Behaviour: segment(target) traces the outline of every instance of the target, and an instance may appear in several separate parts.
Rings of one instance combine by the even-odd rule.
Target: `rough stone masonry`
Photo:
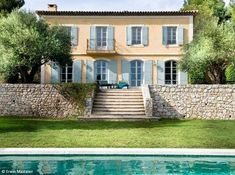
[[[68,99],[61,95],[55,86],[49,84],[45,85],[35,84],[0,84],[0,116],[9,116],[13,115],[16,116],[33,116],[59,117],[63,118],[69,116],[77,114],[77,109],[75,105]]]
[[[235,85],[187,85],[161,86],[155,85],[150,87],[151,96],[153,101],[153,117],[174,118],[184,118],[189,119],[193,118],[204,119],[235,119]],[[22,116],[33,116],[60,117],[62,118],[77,114],[77,107],[68,99],[67,99],[57,90],[56,86],[48,84],[47,85],[33,84],[0,84],[0,116],[7,116],[11,115]]]
[[[190,85],[158,86],[150,86],[150,89],[153,100],[153,110],[154,116],[158,117],[171,118],[183,118],[190,119],[194,118],[201,119],[235,119],[235,85]]]

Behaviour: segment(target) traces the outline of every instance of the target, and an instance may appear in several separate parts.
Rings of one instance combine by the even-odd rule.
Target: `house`
[[[186,72],[179,71],[177,68],[177,62],[183,54],[182,49],[182,44],[191,42],[193,38],[193,21],[196,11],[104,11],[57,11],[57,4],[48,4],[48,11],[37,11],[37,14],[45,18],[48,23],[52,25],[62,25],[68,28],[71,34],[71,39],[73,64],[62,67],[55,63],[42,66],[41,71],[41,83],[48,83],[71,82],[91,83],[100,80],[106,80],[110,83],[115,83],[119,81],[127,81],[131,87],[137,87],[146,84],[157,84],[161,85],[166,84],[188,84],[188,76]]]

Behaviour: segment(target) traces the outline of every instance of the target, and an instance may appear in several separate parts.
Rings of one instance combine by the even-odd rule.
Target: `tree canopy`
[[[13,9],[14,10],[15,8],[19,8],[21,7],[25,4],[24,0],[1,0],[0,3],[0,12],[7,13],[11,13]]]
[[[234,25],[230,19],[233,18],[233,10],[234,0],[232,0],[229,7],[225,6],[224,0],[185,0],[184,6],[181,10],[198,10],[198,14],[194,21],[194,38],[193,42],[184,46],[184,52],[186,53],[180,63],[181,68],[188,70],[190,74],[190,78],[192,83],[225,83],[225,72],[227,67],[234,64],[235,57],[234,52],[235,48],[234,47]]]
[[[193,42],[189,44],[184,47],[185,54],[180,62],[181,68],[190,72],[197,72],[198,69],[204,71],[209,79],[210,83],[217,84],[221,83],[225,83],[225,71],[227,67],[231,65],[235,65],[235,32],[233,24],[229,22],[218,24],[217,19],[212,21],[208,21],[209,24],[203,30],[198,33]]]
[[[235,22],[235,0],[231,0],[230,3],[230,9],[233,22]]]
[[[219,19],[218,22],[220,23],[229,19],[231,16],[228,11],[223,0],[185,0],[184,6],[183,6],[182,10],[198,10],[198,14],[195,18],[195,20],[194,27],[196,34],[198,30],[202,30],[207,23],[207,21],[214,20],[214,18],[218,18]]]
[[[30,83],[33,81],[35,74],[40,70],[40,66],[51,61],[55,61],[62,65],[70,62],[71,58],[70,51],[71,51],[70,38],[64,28],[58,26],[50,27],[44,20],[40,18],[35,14],[30,12],[28,13],[24,11],[14,11],[6,17],[0,18],[0,71],[4,74],[6,78],[10,79],[13,77],[13,82]]]

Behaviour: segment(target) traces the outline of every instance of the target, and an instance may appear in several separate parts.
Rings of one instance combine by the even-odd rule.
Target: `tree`
[[[235,0],[231,0],[230,3],[230,9],[233,22],[235,23]]]
[[[226,22],[219,25],[217,19],[212,21],[208,21],[209,25],[206,25],[205,29],[199,32],[195,38],[192,43],[185,45],[184,48],[185,54],[180,62],[180,67],[184,70],[189,71],[189,73],[197,71],[199,69],[205,70],[206,74],[209,79],[211,83],[216,84],[225,83],[225,71],[227,67],[231,65],[235,65],[235,32],[233,24],[230,22]]]
[[[220,23],[224,21],[226,21],[231,18],[231,16],[228,10],[225,6],[225,4],[223,0],[185,0],[182,10],[198,10],[198,14],[195,18],[194,26],[195,32],[196,35],[197,33],[197,31],[203,30],[207,23],[207,21],[214,20],[215,17],[220,19],[217,21]]]
[[[40,66],[51,61],[57,62],[62,65],[71,62],[71,57],[70,53],[71,49],[70,42],[70,38],[67,33],[66,29],[58,26],[50,27],[44,20],[40,18],[35,14],[30,12],[28,13],[24,11],[14,11],[6,17],[0,18],[0,71],[7,77],[13,78],[14,82],[16,78],[22,83],[29,83],[33,82],[34,76],[40,70]]]
[[[188,45],[184,47],[184,51],[188,52],[193,50],[192,47],[198,47],[199,43],[203,41],[202,37],[206,36],[211,29],[211,27],[216,27],[220,25],[220,24],[223,25],[223,23],[227,23],[231,18],[231,8],[234,0],[231,0],[230,6],[226,8],[224,1],[222,0],[185,0],[182,10],[198,10],[198,14],[195,18],[194,23],[194,40],[195,42],[189,47]],[[200,68],[197,64],[197,69],[193,70],[190,71],[190,77],[191,83],[200,83],[198,84],[205,83],[212,83],[211,77],[208,75],[211,75],[206,68],[202,64]],[[215,25],[216,21],[218,23]],[[212,22],[214,24],[211,26]],[[203,54],[207,54],[206,52]],[[196,50],[193,51],[196,52]]]
[[[1,0],[0,3],[0,12],[7,13],[11,13],[13,9],[14,10],[15,8],[19,8],[21,7],[25,4],[24,0]]]

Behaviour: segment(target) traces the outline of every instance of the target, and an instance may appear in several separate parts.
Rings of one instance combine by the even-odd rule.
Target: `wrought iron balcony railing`
[[[115,40],[113,39],[108,39],[103,41],[95,39],[88,39],[87,42],[87,53],[91,54],[102,53],[107,53],[111,54],[116,53],[115,48]]]

